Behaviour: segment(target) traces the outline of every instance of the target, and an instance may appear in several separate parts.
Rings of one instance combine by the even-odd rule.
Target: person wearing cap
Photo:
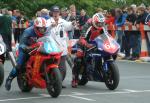
[[[56,40],[57,39],[59,44],[60,44],[63,49],[63,52],[61,58],[60,65],[59,65],[61,73],[64,74],[62,73],[67,73],[63,71],[65,70],[66,72],[66,63],[65,65],[67,55],[68,53],[67,44],[68,46],[67,39],[68,41],[67,31],[71,31],[74,27],[75,22],[69,22],[61,18],[60,14],[60,10],[58,6],[54,6],[51,8],[52,16],[52,17],[46,21],[50,24],[48,25],[50,25],[48,31],[51,36]],[[66,78],[64,77],[63,76],[62,81]],[[63,87],[65,87],[64,85]]]

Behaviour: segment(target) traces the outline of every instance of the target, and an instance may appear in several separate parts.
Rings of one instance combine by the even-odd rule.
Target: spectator
[[[146,8],[146,12],[149,13],[150,13],[150,6]]]
[[[115,23],[115,9],[110,9],[112,10],[109,10],[106,16],[106,18],[105,23],[109,25],[110,26],[114,25]],[[108,30],[108,31],[110,35],[111,33],[113,37],[113,34],[112,33],[115,31]]]
[[[65,21],[68,16],[68,9],[66,8],[62,8],[61,11],[61,16]]]
[[[132,7],[134,11],[134,14],[136,14],[137,6],[134,4],[133,4],[129,7]]]
[[[66,19],[68,21],[74,21],[74,20],[78,21],[79,20],[79,16],[77,10],[76,12],[76,8],[75,5],[70,5],[70,8],[68,16]],[[68,31],[69,37],[69,39],[75,38],[79,38],[80,34],[79,30],[77,29],[75,29],[71,31]]]
[[[18,10],[16,10],[16,22],[17,28],[16,26],[14,35],[15,43],[19,42],[17,43],[19,43],[20,38],[25,28],[24,29],[23,25],[26,21],[26,19],[23,14],[24,13]]]
[[[68,21],[72,21],[76,19],[77,14],[75,5],[71,5],[70,8],[68,16],[66,19]]]
[[[50,18],[49,13],[49,11],[48,10],[44,8],[44,9],[41,10],[41,17],[45,18],[47,20]]]
[[[41,11],[37,11],[36,13],[36,17],[41,17]]]
[[[133,57],[134,59],[134,54],[135,54],[134,51],[134,47],[136,47],[136,41],[135,43],[136,40],[135,39],[138,33],[136,32],[138,31],[125,31],[125,40],[124,44],[125,48],[125,58],[124,59],[130,60],[128,59],[132,60]],[[129,7],[127,11],[128,15],[126,19],[126,25],[134,25],[135,21],[137,18],[136,14],[134,12],[134,8],[130,7]],[[132,48],[132,53],[133,55],[131,56],[130,57],[130,52]]]
[[[85,10],[83,8],[80,13],[79,21],[79,25],[82,26],[86,23],[89,18],[86,14]]]
[[[145,20],[148,15],[148,13],[146,11],[145,7],[140,7],[142,6],[138,7],[137,11],[138,13],[138,19],[136,21],[137,25],[138,24],[140,23],[145,24]]]
[[[135,60],[139,59],[141,51],[141,35],[140,31],[137,31],[136,35],[134,39],[135,40],[131,40],[135,42],[135,46],[133,47],[133,51],[131,60]],[[146,11],[145,13],[145,8],[143,7],[138,7],[137,12],[138,15],[136,20],[135,25],[136,25],[138,29],[140,29],[139,26],[140,23],[144,24],[145,23],[145,19],[147,15]]]
[[[116,11],[115,15],[116,14],[115,20],[115,24],[117,27],[121,27],[125,24],[126,18],[126,17],[123,13],[121,9],[117,8]],[[116,30],[116,39],[119,44],[120,44],[121,48],[120,52],[123,52],[123,49],[122,46],[123,48],[122,43],[122,38],[124,35],[124,31],[120,30]]]
[[[106,17],[106,24],[111,25],[109,24],[114,24],[115,22],[115,9],[111,9],[108,13]]]
[[[34,21],[36,17],[32,17],[32,20],[29,21],[29,27],[33,26],[34,22]]]
[[[96,13],[103,13],[103,9],[101,8],[96,8]]]
[[[126,44],[126,38],[127,40],[125,32],[127,31],[124,31],[124,36],[123,34],[122,39],[121,52],[124,53],[125,52]],[[124,16],[126,20],[127,14],[127,8],[128,7],[124,6],[121,8],[123,13],[123,18]],[[124,20],[124,22],[125,22],[125,21]]]
[[[12,11],[8,11],[8,16],[9,14],[12,18]]]

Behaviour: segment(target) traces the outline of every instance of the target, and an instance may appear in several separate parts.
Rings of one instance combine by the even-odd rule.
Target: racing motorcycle
[[[0,36],[0,87],[2,85],[4,78],[4,63],[5,59],[6,47],[5,42],[4,44],[1,34]]]
[[[51,38],[49,36],[45,36],[40,38],[39,38],[36,43],[34,43],[31,47],[32,49],[25,51],[30,55],[28,60],[26,64],[23,66],[23,70],[19,74],[17,77],[17,79],[18,85],[22,92],[29,92],[31,91],[33,87],[38,88],[44,89],[47,88],[48,93],[54,98],[59,96],[61,92],[62,86],[62,78],[60,72],[58,68],[58,63],[59,65],[61,55],[61,51],[58,46],[56,42]]]
[[[88,82],[89,81],[104,82],[107,88],[111,90],[113,90],[117,88],[119,83],[120,76],[119,75],[119,71],[117,66],[115,62],[117,55],[118,52],[120,47],[118,43],[113,39],[111,35],[110,36],[105,28],[103,28],[103,33],[96,37],[94,40],[90,42],[90,48],[85,47],[78,44],[74,45],[72,49],[72,53],[75,53],[76,55],[74,62],[73,70],[76,70],[77,75],[78,79],[77,81],[78,85],[86,85]]]

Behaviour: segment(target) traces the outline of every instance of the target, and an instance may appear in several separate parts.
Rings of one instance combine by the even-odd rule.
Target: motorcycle
[[[78,79],[78,85],[85,85],[89,82],[87,81],[105,82],[106,87],[111,90],[113,90],[117,88],[119,83],[119,78],[120,78],[118,68],[115,62],[117,55],[118,52],[120,47],[118,43],[113,39],[111,35],[110,36],[105,28],[103,28],[103,33],[98,36],[92,41],[90,43],[91,47],[90,48],[84,47],[78,44],[74,45],[72,49],[72,52],[76,54],[76,58],[74,59],[74,63],[73,70],[76,70]]]
[[[4,67],[5,55],[4,55],[6,52],[6,47],[5,42],[4,44],[1,34],[0,36],[0,87],[3,83],[4,79]]]
[[[58,63],[59,65],[61,55],[61,51],[58,46],[56,42],[51,38],[49,36],[45,36],[38,39],[37,42],[30,46],[33,48],[30,50],[28,50],[29,58],[27,62],[23,67],[21,71],[17,77],[18,86],[22,92],[29,92],[31,91],[33,87],[38,88],[44,89],[47,88],[48,93],[53,97],[55,98],[59,96],[61,92],[62,86],[62,78],[60,72],[58,68]]]

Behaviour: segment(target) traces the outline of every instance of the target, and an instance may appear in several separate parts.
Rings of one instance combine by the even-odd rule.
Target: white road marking
[[[0,100],[0,102],[13,101],[24,100],[35,99],[46,98],[41,96],[42,97],[37,96],[39,97],[32,97],[20,98],[8,99],[4,99]]]
[[[79,96],[83,96],[98,95],[106,95],[121,94],[126,94],[130,93],[128,94],[135,93],[141,93],[150,92],[150,90],[136,90],[124,89],[120,91],[113,91],[98,93],[86,93],[74,92],[74,94],[62,95],[59,96],[64,97],[71,97],[80,99],[84,100],[93,101],[97,101],[92,99],[81,97],[77,97]],[[51,96],[48,94],[40,94],[40,96],[34,97],[29,97],[21,98],[7,99],[1,99],[0,102],[11,101],[26,100],[34,99],[47,98]]]
[[[123,79],[143,79],[147,78],[148,80],[150,77],[150,76],[126,76],[128,77],[123,76],[123,77],[120,78]]]
[[[76,92],[72,92],[73,94],[78,95],[84,95],[84,93]]]
[[[139,91],[136,90],[124,89],[126,91],[133,92],[131,93],[136,92],[141,92],[138,90]]]
[[[81,97],[75,96],[73,95],[69,95],[69,97],[71,97],[83,100],[92,101],[97,101],[92,99]]]
[[[52,97],[48,94],[40,94],[41,96],[46,97]],[[69,96],[67,95],[59,95],[62,96]]]
[[[123,60],[118,60],[118,62],[122,62],[131,63],[144,64],[150,64],[150,62],[142,62],[144,61],[141,62],[135,61]]]

